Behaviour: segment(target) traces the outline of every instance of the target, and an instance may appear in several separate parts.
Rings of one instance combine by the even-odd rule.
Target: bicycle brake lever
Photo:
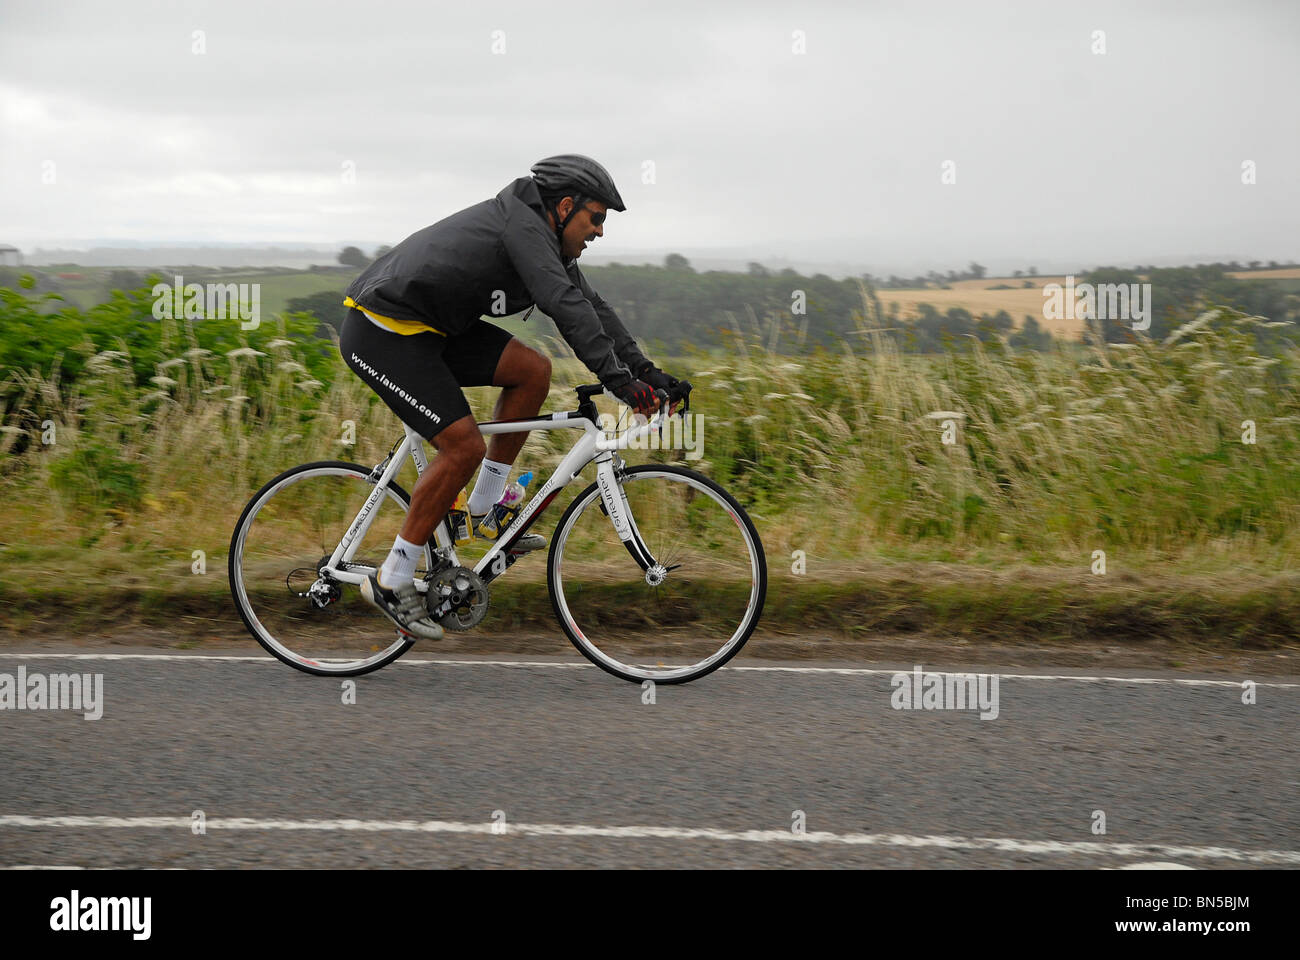
[[[683,415],[687,413],[689,409],[690,397],[692,386],[688,381],[678,381],[677,386],[669,393],[669,405],[680,402],[681,406],[676,415]]]

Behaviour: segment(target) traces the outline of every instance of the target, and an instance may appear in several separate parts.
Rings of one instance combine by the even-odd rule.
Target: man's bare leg
[[[421,545],[429,541],[437,525],[448,512],[460,490],[466,485],[481,462],[486,451],[482,436],[472,416],[467,416],[444,428],[431,441],[438,451],[412,491],[410,508],[400,533],[402,539]]]
[[[550,360],[515,339],[510,339],[499,360],[494,375],[494,384],[503,388],[494,408],[494,419],[503,420],[529,418],[537,415],[549,392],[551,369]],[[486,515],[503,494],[513,465],[527,438],[526,431],[492,435],[477,479],[469,498],[469,512],[476,517]]]
[[[551,363],[546,357],[521,343],[518,339],[511,339],[501,357],[494,376],[494,385],[503,387],[494,409],[493,420],[534,417],[540,410],[549,392],[551,379]],[[528,436],[527,432],[492,435],[487,447],[487,460],[508,465],[513,464]]]
[[[526,432],[493,435],[486,448],[474,418],[466,417],[444,428],[431,440],[438,452],[412,491],[412,502],[400,535],[406,540],[422,544],[428,541],[437,525],[453,504],[458,493],[471,479],[484,458],[509,465],[513,463],[528,436]],[[493,419],[523,418],[537,415],[549,392],[551,369],[550,360],[513,338],[499,360],[493,384],[504,387],[494,407]]]
[[[413,582],[414,571],[433,532],[486,450],[482,437],[472,416],[466,416],[438,432],[432,442],[439,452],[412,491],[412,502],[400,533],[381,568],[361,585],[361,593],[409,635],[435,640],[443,638],[443,628],[430,619]]]

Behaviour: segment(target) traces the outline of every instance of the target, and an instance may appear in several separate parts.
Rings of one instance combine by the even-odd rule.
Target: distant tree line
[[[880,289],[948,289],[954,283],[966,280],[977,280],[985,278],[987,271],[986,267],[972,260],[966,271],[949,270],[946,274],[936,270],[932,270],[925,274],[907,278],[892,274],[887,277],[881,278],[869,273],[862,274],[862,280]],[[1037,275],[1037,267],[1030,267],[1031,275]],[[757,264],[750,264],[752,269]]]
[[[1206,304],[1223,304],[1272,321],[1295,321],[1300,318],[1300,298],[1281,284],[1249,280],[1228,276],[1231,263],[1174,268],[1138,267],[1131,269],[1115,267],[1100,267],[1083,275],[1080,279],[1095,285],[1108,284],[1150,284],[1152,309],[1150,327],[1143,335],[1156,339],[1164,339],[1179,325],[1191,319]],[[1108,342],[1131,342],[1136,338],[1130,321],[1120,319],[1102,318],[1090,322],[1091,329]],[[1256,334],[1262,345],[1296,339],[1295,327],[1258,330]]]
[[[908,315],[901,315],[897,302],[883,307],[878,291],[892,289],[869,275],[837,280],[820,273],[808,277],[788,268],[775,272],[754,261],[745,272],[696,271],[682,254],[669,254],[662,266],[613,264],[583,268],[593,287],[614,307],[632,332],[650,348],[679,352],[686,343],[706,348],[726,343],[733,335],[758,336],[775,352],[802,353],[818,346],[837,350],[844,341],[862,344],[864,329],[892,338],[906,351],[935,352],[951,342],[1006,340],[1013,347],[1042,350],[1051,346],[1052,338],[1041,322],[1042,314],[1023,316],[1019,325],[1005,310],[976,316],[962,306],[943,310],[921,303]],[[1151,283],[1152,323],[1145,336],[1162,337],[1195,314],[1199,304],[1217,301],[1272,320],[1294,319],[1300,302],[1285,283],[1252,281],[1227,276],[1230,263],[1192,267],[1102,267],[1076,277],[1077,283]],[[340,291],[293,299],[288,308],[313,312],[321,321],[337,328],[346,313]],[[1134,339],[1135,333],[1130,319],[1095,320],[1092,328],[1111,343]],[[533,315],[541,335],[558,336],[553,324],[539,312]],[[981,276],[985,268],[974,262],[962,277]],[[1294,335],[1286,330],[1270,335],[1275,339]]]

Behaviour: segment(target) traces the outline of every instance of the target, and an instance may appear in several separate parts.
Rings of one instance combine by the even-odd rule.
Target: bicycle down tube
[[[358,585],[365,580],[365,576],[338,569],[341,563],[350,563],[358,546],[373,521],[377,504],[384,496],[387,488],[401,467],[408,452],[415,458],[418,472],[424,459],[423,450],[413,440],[419,440],[408,428],[406,436],[388,462],[385,470],[374,486],[349,529],[332,553],[324,570],[339,581]]]
[[[473,569],[487,583],[502,574],[515,560],[508,553],[510,547],[562,490],[580,475],[582,469],[594,460],[597,466],[597,480],[606,509],[618,535],[642,569],[649,569],[655,561],[639,535],[624,493],[615,476],[614,452],[626,448],[651,430],[658,428],[662,414],[611,439],[606,439],[598,425],[576,413],[557,413],[545,418],[485,422],[478,426],[485,435],[541,429],[582,429],[584,433],[520,514],[499,536],[493,546]]]

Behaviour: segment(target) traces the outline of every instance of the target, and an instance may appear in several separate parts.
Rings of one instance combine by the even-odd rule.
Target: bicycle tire
[[[724,665],[742,649],[759,622],[767,591],[767,566],[760,536],[742,506],[716,482],[697,472],[676,465],[646,464],[620,470],[617,475],[623,491],[638,490],[627,498],[634,522],[661,564],[669,557],[683,561],[660,583],[651,587],[649,577],[623,548],[606,515],[596,482],[584,489],[567,508],[556,527],[548,555],[547,582],[553,609],[564,634],[588,660],[615,676],[632,682],[683,683],[705,676]],[[627,661],[657,657],[643,628],[635,637],[630,630],[599,620],[625,596],[633,601],[624,610],[640,619],[663,649],[674,649],[669,658],[694,656],[689,650],[711,650],[713,639],[699,639],[701,616],[714,612],[730,596],[745,597],[743,612],[734,617],[731,610],[718,615],[721,630],[735,618],[734,630],[707,657],[683,667],[638,665]],[[679,483],[706,494],[722,511],[703,506],[710,531],[721,537],[730,515],[748,555],[727,567],[731,577],[711,582],[706,573],[718,555],[687,537],[688,547],[667,541],[679,532],[684,538],[689,527],[699,525],[701,510],[690,516],[692,498],[681,488],[668,488]],[[681,588],[681,596],[669,598],[659,591],[670,582]],[[592,546],[597,554],[585,561],[575,555]],[[579,594],[586,594],[591,604],[574,603]],[[653,488],[642,487],[658,477],[662,482]],[[672,632],[690,623],[691,630]],[[599,631],[600,641],[588,635]],[[607,529],[610,539],[598,532]],[[583,581],[592,580],[590,591]]]
[[[367,632],[373,622],[376,634],[389,628],[396,639],[374,656],[361,659],[335,661],[328,657],[310,656],[295,651],[290,644],[300,644],[298,639],[277,637],[263,620],[269,607],[264,607],[260,617],[246,580],[245,555],[250,529],[275,494],[312,475],[342,477],[356,480],[359,497],[345,499],[339,506],[346,518],[331,541],[323,543],[324,560],[341,538],[374,482],[370,478],[372,468],[343,461],[313,461],[286,470],[266,483],[252,496],[242,512],[232,534],[228,558],[228,577],[233,600],[245,626],[262,647],[282,662],[309,674],[325,676],[356,676],[377,670],[400,657],[413,645],[414,640],[401,634],[382,613],[368,604],[351,584],[338,585],[356,594],[349,597],[359,615],[356,621]],[[387,497],[399,505],[404,516],[410,505],[410,495],[396,482],[388,484]],[[287,587],[291,564],[297,561],[285,559],[286,594],[290,599],[282,602],[285,610],[294,611],[292,590]],[[295,612],[308,624],[314,611],[311,602],[303,599]],[[426,543],[424,569],[428,571],[433,561],[432,552]],[[270,574],[257,582],[262,591],[269,590]],[[386,500],[376,507],[377,514]],[[389,544],[380,547],[386,552]]]

